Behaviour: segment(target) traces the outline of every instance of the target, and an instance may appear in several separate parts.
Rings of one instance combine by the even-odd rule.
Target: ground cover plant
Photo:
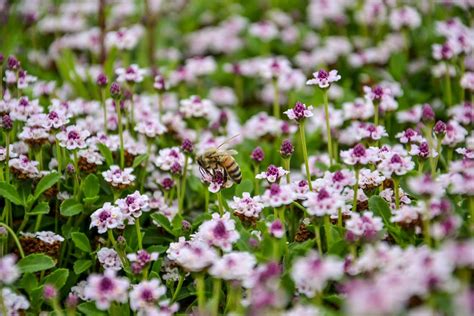
[[[474,2],[470,0],[330,0],[261,1],[64,0],[0,1],[0,315],[363,315],[474,315]]]

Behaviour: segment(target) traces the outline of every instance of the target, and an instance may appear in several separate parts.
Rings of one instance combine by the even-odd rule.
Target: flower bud
[[[13,126],[13,123],[11,118],[8,114],[4,114],[2,118],[2,127],[6,130],[11,130]]]
[[[103,88],[108,84],[108,80],[105,74],[101,73],[100,73],[97,78],[96,81],[97,85],[102,88]]]
[[[45,299],[45,300],[49,300],[54,299],[57,297],[57,290],[54,286],[50,284],[45,284],[43,288],[43,295]]]
[[[121,90],[120,86],[117,82],[113,82],[110,87],[110,91],[112,98],[117,99],[119,99],[121,95]]]
[[[422,108],[422,120],[426,122],[433,121],[434,121],[435,117],[435,114],[432,108],[429,104],[424,104]]]
[[[188,153],[189,154],[193,152],[194,146],[190,139],[185,139],[182,141],[181,148],[184,153]]]
[[[261,147],[257,147],[252,151],[251,155],[251,159],[255,161],[253,162],[259,163],[263,161],[264,159],[264,153]]]
[[[444,136],[444,135],[446,132],[447,127],[445,123],[442,121],[437,121],[433,129],[434,133],[438,136]]]
[[[13,70],[18,70],[20,66],[20,62],[13,56],[9,56],[7,61],[7,65],[8,69]]]
[[[282,142],[280,149],[280,153],[283,158],[290,158],[294,151],[294,147],[291,142],[291,141],[287,139]]]

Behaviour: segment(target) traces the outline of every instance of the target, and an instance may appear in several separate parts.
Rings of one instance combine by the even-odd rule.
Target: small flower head
[[[187,154],[192,154],[194,149],[194,145],[190,139],[186,138],[184,139],[183,140],[181,146],[182,151]]]
[[[314,116],[312,112],[313,108],[312,106],[306,107],[306,105],[300,102],[296,102],[295,106],[291,109],[288,110],[284,112],[288,117],[289,119],[298,121],[298,122],[303,120],[306,118]]]
[[[108,79],[106,75],[102,73],[101,73],[97,76],[96,83],[98,86],[98,87],[102,88],[106,87],[108,83]]]
[[[90,228],[97,227],[99,234],[105,233],[108,229],[112,229],[123,226],[123,216],[119,207],[113,206],[110,202],[106,202],[103,206],[91,214],[91,221]]]
[[[51,284],[45,284],[43,288],[43,296],[45,299],[46,300],[52,300],[56,298],[58,294],[57,290],[55,286]]]
[[[251,159],[255,162],[259,164],[260,163],[264,160],[265,155],[263,149],[259,146],[252,151],[251,155]]]
[[[430,122],[434,121],[435,117],[435,114],[430,104],[424,104],[422,108],[422,120],[425,122]]]
[[[433,131],[438,137],[442,137],[445,135],[447,128],[447,124],[442,121],[437,121],[434,127],[433,126]]]
[[[277,219],[272,222],[267,224],[268,230],[271,236],[275,237],[276,238],[281,238],[283,237],[285,233],[285,229],[283,223],[278,219]]]
[[[110,87],[110,93],[113,99],[118,100],[121,96],[121,89],[120,85],[116,82],[112,82],[111,86]]]
[[[341,78],[340,74],[339,76],[337,70],[332,70],[328,72],[322,69],[317,72],[313,73],[313,78],[307,81],[306,84],[309,85],[317,85],[322,89],[326,89],[330,87],[331,83],[339,81]]]

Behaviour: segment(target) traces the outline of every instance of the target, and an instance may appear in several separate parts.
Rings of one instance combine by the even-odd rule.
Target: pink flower
[[[116,271],[118,271],[122,269],[122,264],[120,258],[118,254],[115,250],[111,248],[103,247],[97,253],[97,257],[99,261],[102,265],[105,270],[110,269]]]
[[[467,90],[474,91],[474,72],[466,72],[462,77],[460,83],[462,88],[463,88]]]
[[[160,123],[156,121],[151,120],[147,120],[143,121],[138,121],[135,127],[135,131],[150,138],[154,138],[160,135],[163,135],[167,130],[165,126],[164,126]]]
[[[433,180],[429,173],[421,176],[408,179],[408,185],[410,189],[413,193],[425,196],[437,197],[441,197],[445,194],[445,189],[441,182]]]
[[[362,216],[358,213],[352,212],[350,219],[346,221],[346,227],[347,231],[346,235],[346,239],[352,242],[362,239],[369,241],[374,240],[379,232],[383,230],[383,223],[381,217],[374,217],[373,212],[365,211]]]
[[[136,177],[132,174],[133,170],[133,168],[126,168],[122,171],[119,166],[115,165],[111,165],[109,170],[102,172],[102,176],[104,177],[105,181],[109,182],[113,187],[128,186],[132,184]]]
[[[423,141],[423,137],[416,131],[410,128],[408,128],[408,129],[395,135],[395,137],[399,139],[400,142],[404,144],[409,143],[420,143]]]
[[[74,125],[72,125],[67,127],[65,131],[62,131],[56,135],[57,140],[58,139],[61,146],[66,148],[69,150],[73,150],[85,148],[87,145],[86,140],[90,135],[90,131],[83,129],[81,129]]]
[[[166,171],[170,171],[173,165],[177,164],[180,168],[184,168],[185,159],[187,159],[185,155],[181,151],[179,147],[173,147],[167,148],[162,149],[158,152],[158,156],[155,161],[156,166],[160,168],[161,170]]]
[[[277,167],[273,165],[269,165],[266,171],[256,175],[257,180],[258,179],[265,179],[270,183],[272,183],[279,182],[280,178],[290,173],[286,170],[281,167]]]
[[[126,68],[118,68],[115,72],[117,76],[117,82],[124,83],[122,82],[134,83],[138,83],[143,81],[144,77],[147,73],[147,70],[139,68],[137,64],[133,64]]]
[[[256,264],[256,260],[254,256],[250,253],[246,252],[239,252],[235,251],[223,255],[222,257],[215,262],[213,264],[209,270],[209,274],[215,277],[220,278],[226,280],[230,280],[243,281],[250,277]]]
[[[291,277],[295,283],[297,291],[311,298],[323,291],[329,281],[339,279],[343,274],[343,262],[331,256],[321,257],[314,251],[310,251],[310,253],[304,257],[298,258],[293,264],[291,271]]]
[[[234,196],[232,202],[229,202],[229,206],[232,208],[235,213],[241,214],[247,217],[251,217],[258,218],[260,214],[264,207],[263,202],[262,204],[260,196],[256,196],[252,198],[248,192],[244,192],[241,198]]]
[[[240,234],[238,232],[235,227],[235,221],[232,219],[230,219],[230,213],[225,213],[222,217],[217,213],[212,214],[212,219],[201,224],[197,233],[195,237],[206,242],[210,245],[212,245],[222,249],[224,251],[230,251],[232,248],[232,244],[236,242],[240,238]]]
[[[84,289],[84,295],[89,299],[95,301],[97,308],[101,310],[107,310],[112,302],[124,303],[127,301],[128,297],[129,280],[127,278],[117,277],[115,271],[111,270],[106,270],[103,275],[95,274],[90,275],[87,280],[87,284]]]
[[[202,240],[198,239],[190,241],[185,241],[183,236],[177,241],[179,242],[171,243],[167,252],[168,258],[176,263],[188,271],[195,272],[200,271],[212,265],[218,258],[216,251],[208,245],[208,243]]]
[[[278,207],[291,204],[296,198],[296,195],[292,189],[291,185],[278,185],[277,183],[273,183],[270,188],[265,191],[262,197],[262,201],[265,206],[274,207]]]
[[[314,78],[307,81],[306,84],[309,85],[318,85],[321,89],[325,89],[329,87],[331,83],[339,81],[341,78],[340,74],[339,76],[337,70],[332,70],[328,72],[324,70],[319,70],[319,71],[312,74]]]
[[[209,118],[210,114],[215,109],[213,102],[207,99],[203,99],[198,96],[194,95],[188,99],[184,99],[180,101],[180,106],[179,110],[182,115],[186,118]]]
[[[370,163],[374,163],[378,160],[377,153],[376,149],[370,147],[366,149],[363,145],[359,143],[351,149],[345,151],[341,151],[340,155],[344,163],[350,165],[365,165]]]
[[[270,223],[267,223],[267,227],[270,234],[272,236],[279,239],[280,238],[282,238],[285,234],[285,228],[282,222],[278,219],[277,219]]]
[[[400,176],[405,174],[412,170],[415,166],[414,162],[412,161],[410,156],[402,155],[396,152],[390,152],[378,165],[378,169],[383,173],[386,178],[390,177],[394,175]]]
[[[307,198],[303,203],[303,204],[307,209],[308,214],[315,216],[334,215],[338,214],[338,210],[344,206],[344,201],[340,194],[336,191],[324,188],[320,188],[319,192],[309,192],[306,194]]]
[[[123,226],[123,217],[122,213],[119,208],[113,205],[109,202],[106,202],[103,206],[91,214],[91,221],[90,228],[97,227],[99,234],[105,233],[108,229],[112,229]]]
[[[16,266],[15,264],[16,260],[16,256],[12,254],[8,254],[1,258],[0,259],[0,283],[3,284],[11,284],[17,280],[20,275],[20,271],[19,270]]]
[[[162,285],[159,279],[151,279],[142,281],[136,285],[133,285],[132,289],[129,294],[130,298],[130,308],[134,311],[142,312],[144,316],[145,315],[153,315],[153,313],[147,313],[147,310],[151,308],[155,308],[161,298],[165,297],[166,291],[166,287]]]
[[[313,108],[312,106],[306,107],[306,105],[301,103],[302,102],[296,102],[296,103],[293,109],[290,109],[284,112],[288,117],[291,121],[292,120],[300,121],[306,118],[314,116],[312,112]]]
[[[126,198],[119,199],[115,202],[122,212],[124,221],[127,220],[129,225],[135,223],[135,219],[138,219],[141,215],[143,211],[148,211],[148,195],[141,195],[139,191],[135,191],[133,194],[129,194]]]

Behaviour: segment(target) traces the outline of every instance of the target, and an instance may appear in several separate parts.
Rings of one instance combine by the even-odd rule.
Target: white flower
[[[166,287],[162,285],[159,279],[153,279],[149,280],[145,280],[136,285],[135,284],[129,294],[130,298],[130,308],[134,311],[140,311],[145,312],[144,315],[153,315],[146,313],[146,310],[151,307],[155,307],[160,299],[165,296],[166,292]]]
[[[103,275],[93,274],[88,277],[84,292],[85,297],[95,301],[97,308],[101,310],[107,310],[112,302],[125,303],[128,297],[129,279],[122,277],[117,277],[115,271],[109,269],[105,271]]]
[[[144,77],[147,73],[147,70],[139,68],[137,64],[133,64],[126,68],[120,68],[116,69],[117,78],[117,82],[121,82],[138,83],[143,81]]]
[[[309,297],[313,297],[323,291],[328,281],[338,279],[343,275],[343,262],[340,261],[330,256],[320,257],[316,252],[312,251],[307,256],[297,259],[292,266],[291,275],[292,278],[295,283],[297,290]]]
[[[225,280],[234,280],[243,281],[247,279],[251,274],[256,263],[255,257],[251,254],[247,252],[238,252],[236,251],[225,254],[213,264],[209,270],[209,274],[217,278],[221,278]]]
[[[329,87],[332,82],[336,82],[340,80],[342,76],[338,75],[338,70],[332,70],[328,72],[324,70],[320,70],[317,72],[313,73],[313,78],[307,81],[306,84],[309,85],[317,85],[321,88],[324,89]]]
[[[90,132],[87,130],[81,129],[74,125],[66,127],[66,130],[61,132],[56,135],[56,137],[59,141],[60,145],[67,148],[69,150],[81,149],[87,147],[86,140],[90,135]]]
[[[258,218],[264,206],[259,195],[252,198],[248,192],[244,192],[241,198],[234,196],[232,202],[229,202],[229,206],[233,209],[235,213],[241,214],[247,217],[253,217]]]
[[[136,177],[132,174],[133,170],[133,168],[126,168],[122,171],[119,166],[115,165],[111,165],[109,170],[103,172],[102,174],[105,180],[111,184],[112,186],[117,187],[124,185],[128,185],[132,184]]]
[[[16,256],[12,254],[9,254],[0,259],[0,284],[11,284],[16,280],[17,280],[20,275],[20,271],[18,269],[15,264],[16,260]]]
[[[122,269],[122,264],[120,258],[118,254],[115,250],[111,248],[103,247],[97,253],[97,257],[99,261],[102,265],[105,270],[109,269],[113,270],[118,271]]]
[[[113,229],[118,227],[123,226],[123,216],[119,207],[113,206],[110,202],[106,202],[103,206],[91,214],[91,221],[90,228],[97,227],[99,234],[105,233],[109,229]]]
[[[230,219],[230,213],[226,213],[221,217],[218,213],[214,213],[211,220],[206,221],[201,224],[197,233],[196,234],[196,238],[203,240],[209,244],[220,248],[224,251],[230,251],[232,248],[232,244],[236,242],[240,238],[240,234],[238,232],[235,227],[235,221],[232,219]]]

